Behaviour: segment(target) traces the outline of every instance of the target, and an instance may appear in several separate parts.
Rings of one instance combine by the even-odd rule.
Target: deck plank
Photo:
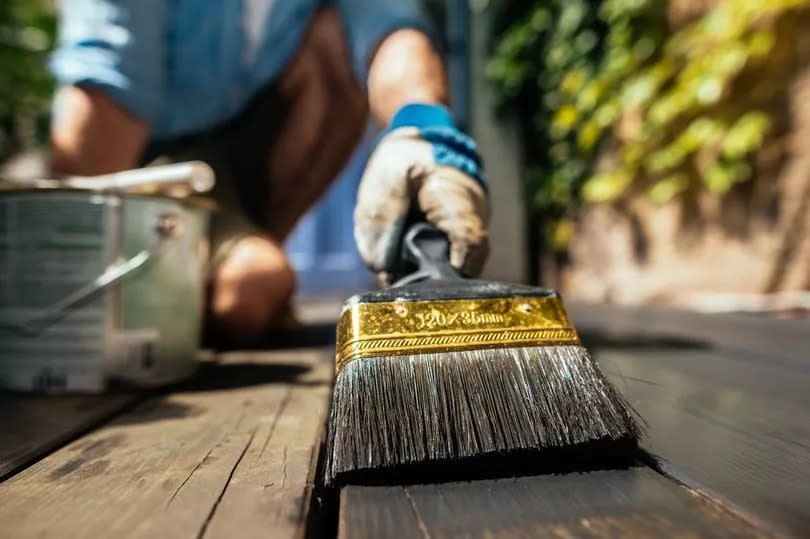
[[[4,524],[4,534],[16,537],[190,537],[222,535],[223,526],[261,532],[268,537],[302,536],[307,506],[302,501],[307,485],[310,462],[317,431],[325,413],[331,366],[324,358],[324,348],[289,351],[236,353],[225,356],[221,365],[208,367],[201,377],[167,395],[149,399],[136,408],[66,446],[0,484],[0,519]],[[267,492],[253,501],[248,499],[267,484]],[[292,402],[303,404],[292,416],[287,418]]]
[[[346,539],[371,538],[408,538],[425,536],[424,528],[407,495],[405,488],[398,486],[380,486],[376,487],[358,486],[350,486],[343,489],[340,494],[340,505],[338,529],[338,537]]]
[[[810,319],[778,319],[762,315],[738,314],[708,314],[679,309],[650,306],[629,307],[606,305],[567,303],[566,306],[577,328],[585,338],[594,333],[598,336],[613,337],[643,345],[653,345],[657,342],[665,347],[675,347],[682,348],[706,346],[734,351],[742,357],[752,357],[769,358],[807,373],[810,368],[810,356],[807,352],[807,346],[810,339]]]
[[[479,481],[393,487],[349,486],[343,489],[339,535],[342,539],[417,537],[445,538],[576,537],[606,538],[611,537],[761,537],[762,532],[698,495],[666,479],[646,467]]]
[[[572,305],[571,314],[587,345],[589,340],[600,364],[648,423],[648,435],[643,442],[643,447],[659,459],[661,469],[677,479],[702,490],[771,529],[790,535],[803,536],[810,527],[810,431],[810,356],[807,352],[810,341],[810,319],[783,320],[759,316],[732,314],[711,315],[653,307],[617,308],[602,306]]]
[[[318,369],[301,378],[298,385],[290,386],[284,396],[278,414],[272,423],[264,422],[260,424],[254,437],[254,443],[249,444],[243,458],[235,468],[227,490],[211,520],[205,537],[218,538],[231,538],[236,530],[241,537],[266,537],[271,532],[279,537],[291,537],[302,533],[303,518],[315,479],[315,463],[323,432],[331,389],[331,364],[326,368]]]
[[[100,424],[135,402],[139,397],[133,394],[91,395],[28,395],[16,393],[0,393],[0,434],[0,480],[12,474],[45,455],[66,442]]]
[[[660,466],[667,473],[742,510],[750,517],[779,532],[799,536],[810,530],[810,426],[810,375],[777,366],[776,360],[769,366],[770,358],[760,356],[761,362],[740,359],[739,354],[720,349],[694,350],[688,353],[659,350],[649,353],[633,350],[598,350],[597,356],[611,373],[613,380],[648,423],[648,436],[641,442],[644,448],[660,459]]]

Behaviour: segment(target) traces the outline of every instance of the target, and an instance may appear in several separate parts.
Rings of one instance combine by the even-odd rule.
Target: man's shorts
[[[210,196],[214,199],[218,207],[211,219],[211,241],[212,267],[216,266],[226,255],[235,242],[248,235],[267,235],[263,230],[268,202],[272,196],[272,184],[267,171],[268,150],[279,135],[289,107],[274,85],[269,85],[252,99],[248,106],[237,116],[225,124],[197,134],[190,135],[167,141],[150,142],[141,160],[143,166],[198,160],[205,162],[213,168],[216,178],[216,184]]]

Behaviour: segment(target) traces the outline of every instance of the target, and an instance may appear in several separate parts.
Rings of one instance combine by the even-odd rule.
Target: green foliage
[[[606,28],[592,2],[585,0],[550,0],[542,2],[503,1],[496,5],[496,48],[487,69],[488,76],[495,83],[498,109],[504,113],[515,112],[520,120],[527,167],[528,190],[533,196],[532,204],[546,215],[562,215],[572,202],[578,186],[588,169],[588,159],[569,159],[580,135],[586,144],[589,137],[599,138],[592,127],[586,128],[581,135],[575,127],[581,123],[583,112],[600,98],[599,89],[595,87],[584,88],[585,82],[592,78],[600,59]],[[562,101],[568,92],[580,94],[583,106]]]
[[[672,33],[667,33],[663,3],[652,0],[551,0],[521,3],[518,9],[503,0],[496,8],[495,48],[487,70],[496,90],[498,110],[517,114],[521,125],[528,166],[527,179],[534,209],[552,220],[569,217],[578,200],[612,201],[631,190],[643,189],[654,201],[664,202],[693,187],[723,192],[751,175],[750,156],[762,143],[771,123],[764,111],[752,109],[750,100],[733,98],[735,81],[752,65],[766,62],[777,40],[774,24],[793,9],[810,5],[810,0],[725,0],[694,23]]]
[[[16,149],[19,141],[14,138],[15,126],[21,117],[36,120],[47,116],[54,84],[46,69],[47,54],[53,46],[56,29],[56,16],[49,0],[3,0],[0,4],[0,158],[7,156]]]

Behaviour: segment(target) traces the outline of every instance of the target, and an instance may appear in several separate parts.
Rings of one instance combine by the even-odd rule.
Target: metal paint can
[[[156,386],[180,380],[195,373],[202,320],[205,275],[208,258],[207,230],[210,207],[184,199],[91,192],[75,189],[30,189],[0,194],[0,387],[26,391],[65,392],[100,392],[114,385]]]

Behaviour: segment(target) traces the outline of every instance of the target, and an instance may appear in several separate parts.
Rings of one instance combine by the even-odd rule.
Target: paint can
[[[197,366],[197,353],[202,322],[205,276],[208,260],[207,229],[211,206],[191,199],[130,194],[121,190],[29,189],[0,191],[0,387],[15,390],[53,392],[100,392],[117,385],[154,386],[178,381],[193,374]]]

